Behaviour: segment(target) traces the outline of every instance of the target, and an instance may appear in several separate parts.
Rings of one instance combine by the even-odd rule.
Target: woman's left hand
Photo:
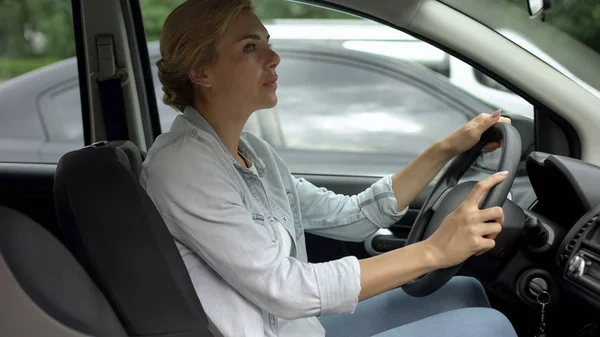
[[[466,151],[476,145],[485,131],[495,124],[499,122],[511,124],[511,119],[500,116],[501,111],[500,109],[491,114],[482,113],[478,116],[457,129],[447,136],[440,140],[440,141],[448,151],[450,151],[452,155],[457,155]],[[501,140],[498,142],[493,142],[486,144],[482,150],[483,154],[494,151],[503,146],[503,141]]]

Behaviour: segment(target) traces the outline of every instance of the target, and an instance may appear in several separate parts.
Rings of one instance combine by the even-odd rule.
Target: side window
[[[288,52],[305,55],[309,49],[312,55],[306,58],[295,58],[292,54],[282,53],[282,60],[278,69],[280,84],[278,91],[279,101],[277,108],[285,145],[281,149],[384,154],[416,156],[443,135],[447,134],[467,121],[468,117],[445,99],[434,95],[435,87],[427,87],[428,83],[409,79],[422,74],[418,72],[411,72],[411,68],[391,70],[382,68],[386,63],[373,62],[371,66],[364,64],[365,59],[352,59],[352,55],[342,48],[319,48],[318,45],[294,43]],[[319,53],[337,53],[335,57],[319,58]]]
[[[282,60],[277,71],[279,75],[278,104],[272,111],[260,112],[261,120],[265,114],[277,122],[264,127],[262,134],[278,151],[294,171],[305,173],[355,174],[392,173],[415,157],[434,142],[483,112],[490,113],[501,107],[503,113],[533,121],[533,106],[523,99],[470,65],[421,40],[382,24],[327,9],[294,3],[266,6],[266,1],[259,1],[256,10],[270,33],[275,50],[280,53]],[[492,170],[497,169],[501,151],[483,155],[477,165]],[[524,132],[533,134],[533,123]]]
[[[0,3],[0,153],[0,162],[41,162],[56,163],[62,154],[83,144],[80,97],[77,81],[73,85],[74,90],[64,85],[77,79],[74,38],[70,0],[58,0],[56,1],[10,1]],[[66,145],[54,146],[55,141]]]
[[[83,143],[83,134],[81,108],[81,102],[78,83],[75,78],[75,81],[65,86],[58,86],[51,91],[41,96],[39,100],[42,122],[46,127],[48,139],[52,142],[68,142],[79,143],[82,147]]]
[[[482,112],[492,112],[496,107],[508,112],[533,115],[533,108],[526,101],[485,77],[469,65],[422,41],[390,27],[336,11],[287,1],[253,0],[256,11],[270,33],[274,49],[283,57],[279,67],[278,104],[275,108],[254,113],[246,126],[272,145],[295,172],[345,174],[378,173],[385,174],[395,172],[434,142]],[[182,0],[167,2],[151,0],[141,2],[152,65],[162,130],[167,131],[178,112],[162,104],[162,89],[157,77],[155,62],[159,58],[158,41],[164,19]],[[499,157],[496,153],[481,159],[480,165],[495,170]]]

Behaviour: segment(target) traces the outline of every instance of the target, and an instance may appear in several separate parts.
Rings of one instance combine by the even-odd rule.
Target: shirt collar
[[[235,165],[247,169],[246,167],[240,165],[221,141],[216,132],[203,115],[191,106],[186,106],[183,112],[183,117],[193,124],[195,126],[201,130],[210,133],[216,140],[221,148],[234,164]],[[250,160],[255,167],[260,177],[263,177],[267,171],[263,161],[258,157],[256,155],[254,151],[248,143],[241,137],[239,144],[238,149],[244,156]]]

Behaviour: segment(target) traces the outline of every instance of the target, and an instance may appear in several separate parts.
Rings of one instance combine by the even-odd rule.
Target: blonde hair
[[[217,57],[216,48],[217,44],[234,18],[243,10],[253,10],[251,0],[188,0],[171,12],[165,21],[160,40],[160,47],[161,59],[156,63],[158,67],[158,75],[164,93],[163,102],[182,112],[185,107],[194,103],[194,87],[188,76],[189,72],[193,67],[210,63]]]

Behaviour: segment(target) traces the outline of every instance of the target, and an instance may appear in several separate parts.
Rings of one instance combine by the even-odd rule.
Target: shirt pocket
[[[273,227],[270,224],[266,219],[264,215],[259,213],[252,213],[252,216],[254,223],[264,228],[267,232],[270,239],[274,242],[276,241],[276,238]]]

